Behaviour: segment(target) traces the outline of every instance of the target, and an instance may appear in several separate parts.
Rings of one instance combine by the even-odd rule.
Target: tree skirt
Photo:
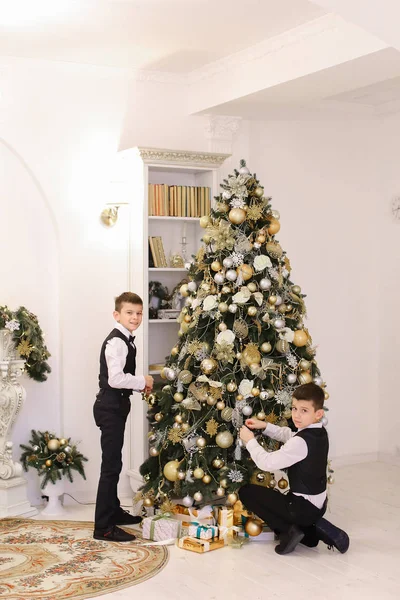
[[[157,574],[168,562],[168,549],[164,546],[142,545],[140,538],[137,542],[119,543],[97,541],[93,539],[93,522],[59,521],[44,521],[13,518],[15,519],[0,519],[0,599],[17,600],[49,600],[84,599],[105,594],[140,583]]]

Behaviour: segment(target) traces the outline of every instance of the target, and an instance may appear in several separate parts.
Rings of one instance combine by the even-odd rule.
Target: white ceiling
[[[348,114],[351,118],[380,115],[400,110],[400,0],[213,0],[0,0],[0,56],[29,58],[149,71],[168,77],[172,72],[188,83],[193,75],[204,77],[204,87],[208,95],[212,95],[207,85],[207,76],[211,81],[215,69],[225,73],[228,87],[232,87],[232,100],[226,101],[217,95],[209,101],[209,113],[241,116],[248,119],[313,118]],[[242,89],[237,94],[231,84],[246,72],[246,54],[250,66],[263,54],[272,56],[271,47],[276,51],[277,61],[273,58],[268,68],[280,74],[279,49],[286,57],[286,65],[299,63],[299,75],[291,74],[277,84],[263,84],[262,77],[266,72],[257,72],[258,89]],[[312,44],[315,51],[308,57],[327,57],[327,66],[322,62],[306,75],[300,75],[303,58],[296,55],[295,39]],[[340,42],[336,47],[338,58],[331,63],[333,34],[348,45],[350,59],[345,59]]]
[[[180,73],[187,73],[208,63],[229,55],[323,15],[326,11],[305,0],[25,0],[0,0],[0,55],[7,55],[100,65],[137,68]]]

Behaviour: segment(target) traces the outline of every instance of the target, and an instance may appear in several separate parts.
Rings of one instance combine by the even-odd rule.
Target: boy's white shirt
[[[145,380],[144,376],[136,376],[123,372],[126,362],[126,358],[128,354],[128,347],[119,337],[115,337],[107,341],[105,351],[105,355],[108,371],[108,382],[110,387],[118,389],[131,389],[134,391],[142,391],[145,387]],[[115,328],[125,335],[128,340],[131,334],[124,326],[116,321]]]
[[[267,427],[264,430],[262,434],[285,444],[279,450],[272,452],[268,452],[260,446],[256,439],[252,439],[247,442],[246,447],[257,467],[264,471],[274,471],[286,468],[305,459],[308,454],[308,449],[307,444],[303,438],[299,436],[288,427],[282,427],[267,423]],[[325,490],[322,494],[310,495],[296,493],[294,494],[303,497],[319,508],[322,508],[327,495]],[[308,426],[307,428],[321,428],[322,423],[315,423]],[[297,431],[299,432],[306,428]]]

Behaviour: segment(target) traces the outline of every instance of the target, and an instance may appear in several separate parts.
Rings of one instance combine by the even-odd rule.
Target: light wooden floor
[[[300,546],[291,554],[285,557],[275,555],[273,542],[252,542],[237,550],[228,547],[201,555],[170,546],[170,560],[165,569],[157,576],[137,586],[102,596],[104,600],[130,600],[141,597],[151,600],[208,600],[243,599],[260,600],[292,597],[296,600],[367,600],[400,599],[400,468],[382,463],[368,463],[336,469],[335,482],[330,488],[330,506],[326,517],[349,533],[351,540],[350,550],[344,555],[329,551],[321,542],[317,549],[310,549]],[[93,506],[67,505],[67,518],[79,520],[91,520],[93,516]]]

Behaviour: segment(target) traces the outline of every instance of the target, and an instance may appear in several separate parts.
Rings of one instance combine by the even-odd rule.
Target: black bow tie
[[[129,340],[128,341],[133,344],[135,339],[135,336],[129,336]]]

